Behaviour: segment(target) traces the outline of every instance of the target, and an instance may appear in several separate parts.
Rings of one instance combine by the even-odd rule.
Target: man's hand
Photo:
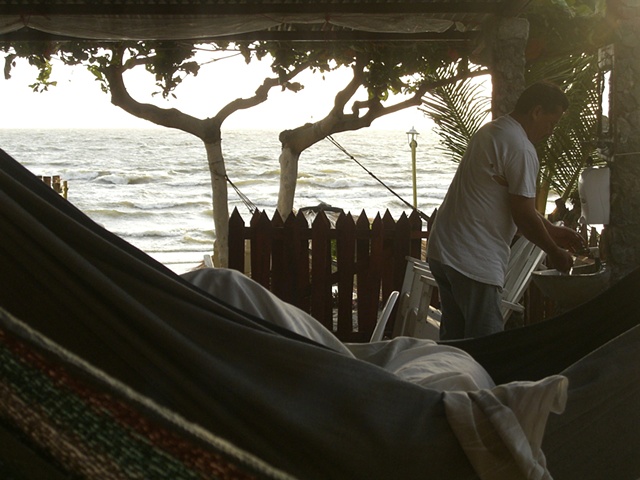
[[[552,251],[548,253],[549,259],[551,264],[559,271],[563,273],[568,273],[572,267],[574,260],[572,255],[568,251],[558,247]]]
[[[587,246],[582,236],[576,231],[567,227],[549,224],[547,226],[547,230],[555,243],[562,248],[568,249],[574,252],[580,252],[585,250]]]
[[[579,233],[569,228],[552,224],[535,210],[535,199],[514,195],[510,195],[510,205],[513,219],[521,233],[528,239],[546,252],[552,265],[560,272],[569,272],[573,264],[573,257],[565,248],[574,249],[578,251],[585,248],[585,243]]]

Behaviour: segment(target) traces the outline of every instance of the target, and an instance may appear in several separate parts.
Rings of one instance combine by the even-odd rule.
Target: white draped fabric
[[[0,14],[0,35],[16,31],[25,27],[51,34],[97,40],[167,40],[208,38],[259,31],[289,23],[306,24],[331,25],[368,32],[397,33],[406,33],[443,32],[455,25],[458,30],[465,29],[462,25],[446,19],[439,19],[427,14],[333,14],[329,17],[317,14],[289,14],[193,15],[35,15],[25,16]]]
[[[433,341],[404,337],[368,344],[342,344],[327,329],[305,312],[280,300],[253,280],[234,270],[205,268],[184,274],[183,278],[211,294],[246,312],[260,317],[342,353],[374,364],[406,381],[431,389],[444,392],[443,400],[448,421],[461,446],[480,478],[484,480],[547,480],[551,478],[541,446],[546,423],[550,413],[562,413],[566,405],[568,380],[558,374],[535,382],[514,382],[496,386],[484,368],[465,352],[451,346],[439,345]]]

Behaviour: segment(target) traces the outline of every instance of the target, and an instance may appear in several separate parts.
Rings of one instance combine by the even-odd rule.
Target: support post
[[[616,25],[613,67],[611,77],[611,125],[613,136],[613,160],[611,172],[611,202],[610,225],[606,226],[603,233],[604,248],[607,261],[612,270],[612,276],[614,281],[640,266],[640,5],[636,2],[617,0],[609,0],[607,6],[612,25]]]
[[[488,44],[490,48],[490,65],[492,81],[492,117],[496,118],[511,112],[516,103],[518,97],[525,87],[525,48],[528,40],[529,30],[529,24],[527,20],[522,18],[497,18],[493,24],[488,27]]]

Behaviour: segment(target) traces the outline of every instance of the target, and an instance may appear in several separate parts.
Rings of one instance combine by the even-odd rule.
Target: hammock
[[[2,447],[0,458],[0,478],[40,478],[50,480],[72,476],[105,480],[124,478],[166,479],[171,480],[192,478],[248,480],[258,478],[289,479],[288,475],[274,469],[265,463],[143,397],[54,345],[5,312],[0,311],[0,417],[0,443]]]
[[[259,316],[242,311],[226,300],[203,291],[92,221],[0,150],[0,306],[5,312],[1,329],[23,346],[21,357],[29,357],[29,348],[49,341],[66,367],[68,354],[111,380],[98,385],[138,412],[139,398],[159,407],[139,414],[153,423],[150,432],[161,427],[188,442],[198,442],[205,459],[217,454],[226,463],[255,476],[277,477],[286,474],[305,479],[349,478],[458,479],[477,478],[477,465],[466,453],[446,416],[443,392],[410,383],[361,358],[352,357]],[[640,271],[636,271],[593,301],[550,321],[488,337],[450,343],[474,356],[498,384],[516,381],[539,381],[559,373],[570,380],[565,413],[549,416],[542,446],[553,478],[637,478],[640,474],[640,457],[636,453],[640,440],[640,388],[635,370],[640,358],[640,300],[636,294]],[[0,423],[14,440],[30,445],[29,434],[3,413]],[[35,451],[66,474],[79,474],[70,466],[39,446]],[[398,343],[379,343],[374,348],[389,349]],[[133,401],[122,394],[123,388],[135,393]],[[195,440],[192,428],[206,432]],[[1,457],[0,466],[12,460]]]

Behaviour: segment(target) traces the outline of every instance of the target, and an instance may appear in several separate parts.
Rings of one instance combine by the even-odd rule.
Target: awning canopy
[[[113,41],[130,40],[296,40],[306,41],[383,40],[466,41],[475,37],[489,19],[498,16],[517,16],[531,0],[432,0],[412,1],[348,0],[326,1],[274,0],[270,1],[212,0],[182,2],[152,1],[129,2],[81,1],[60,0],[55,2],[29,1],[16,3],[10,0],[0,0],[0,40],[81,39]]]

